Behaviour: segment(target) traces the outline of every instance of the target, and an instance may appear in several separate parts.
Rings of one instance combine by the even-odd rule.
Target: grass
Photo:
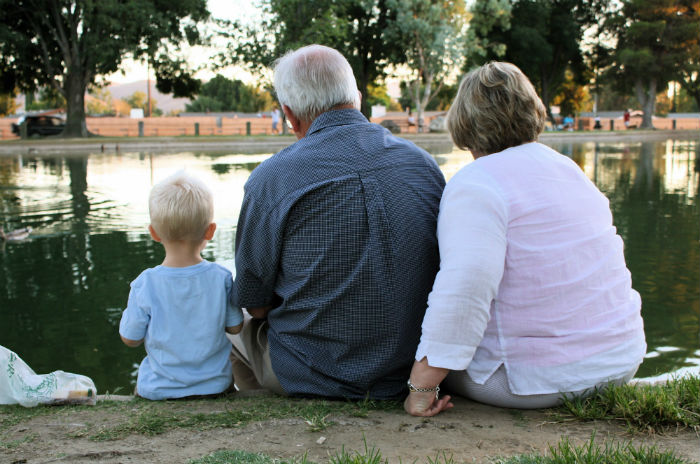
[[[277,397],[240,398],[233,400],[225,397],[217,400],[173,401],[156,403],[141,399],[118,405],[117,423],[86,427],[74,432],[74,437],[85,436],[94,441],[116,440],[131,434],[151,436],[158,435],[172,429],[183,428],[202,430],[217,428],[234,428],[243,426],[249,423],[274,419],[297,418],[307,423],[311,432],[321,431],[335,423],[328,418],[333,415],[348,415],[358,417],[366,417],[372,410],[399,410],[402,406],[397,402],[379,402],[369,401],[351,402],[320,400],[293,399]],[[198,404],[215,407],[219,410],[204,412],[188,412],[195,408],[189,407]]]
[[[691,464],[690,462],[680,458],[670,451],[659,451],[654,447],[640,446],[636,447],[629,443],[622,444],[606,442],[603,446],[594,443],[594,436],[581,446],[572,445],[567,438],[562,438],[558,445],[549,448],[549,455],[522,455],[506,458],[497,459],[494,464]]]
[[[73,436],[80,437],[84,436],[97,441],[120,439],[131,434],[150,436],[158,435],[172,429],[187,428],[202,430],[217,428],[236,428],[252,422],[274,419],[296,418],[307,424],[311,432],[322,431],[334,425],[333,416],[368,417],[372,411],[396,411],[403,415],[400,402],[356,401],[331,401],[319,399],[294,399],[271,396],[239,398],[226,397],[210,400],[153,402],[137,398],[131,402],[101,401],[95,406],[73,406],[24,408],[19,406],[0,406],[0,434],[15,424],[28,422],[37,416],[67,413],[76,409],[91,411],[97,409],[110,412],[108,423],[87,426],[74,431]],[[700,430],[700,377],[682,377],[657,385],[628,385],[609,388],[584,399],[567,400],[555,413],[567,420],[609,420],[622,421],[634,430],[650,433],[658,433],[679,428],[694,428]],[[516,421],[519,417],[517,412],[513,412]]]
[[[60,412],[61,408],[49,406],[39,406],[32,408],[27,408],[16,405],[0,405],[0,432],[1,432],[16,424],[28,421],[37,416],[55,414]]]
[[[579,446],[574,445],[565,437],[555,446],[550,447],[548,455],[534,454],[525,454],[488,461],[494,464],[691,464],[690,462],[680,458],[670,451],[658,451],[655,447],[634,446],[630,443],[618,444],[607,442],[602,445],[595,444],[594,437]],[[306,456],[285,460],[274,459],[263,454],[223,450],[211,454],[199,459],[189,461],[188,464],[312,464]],[[370,448],[365,439],[363,452],[353,451],[347,452],[344,447],[328,459],[328,464],[388,464],[388,459],[383,457],[381,451],[374,447]],[[438,454],[433,458],[427,457],[423,462],[427,464],[455,464],[454,457],[443,452]],[[417,464],[418,460],[411,463]]]
[[[232,451],[225,450],[218,451],[202,458],[188,461],[188,464],[312,464],[304,458],[300,460],[284,460],[274,459],[261,453],[251,453],[238,450]]]
[[[700,429],[700,377],[688,376],[670,380],[665,383],[657,385],[647,385],[631,384],[608,388],[587,398],[566,400],[562,408],[564,413],[581,420],[616,420],[623,421],[634,430],[657,433],[677,428],[693,428]]]
[[[33,441],[37,438],[37,434],[29,434],[19,439],[6,441],[0,438],[0,450],[10,450],[15,448],[25,443],[29,443]]]

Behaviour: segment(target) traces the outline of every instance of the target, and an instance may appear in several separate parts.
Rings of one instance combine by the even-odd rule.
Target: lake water
[[[135,382],[136,367],[145,354],[143,347],[131,349],[120,343],[118,325],[128,295],[130,282],[144,269],[159,264],[165,253],[148,235],[147,195],[153,183],[184,167],[207,182],[214,189],[217,233],[204,252],[204,257],[232,268],[235,228],[243,193],[243,185],[252,170],[271,154],[201,153],[185,152],[168,154],[129,153],[32,157],[28,155],[0,157],[0,209],[6,230],[30,225],[34,230],[28,241],[7,243],[0,250],[0,343],[22,357],[38,374],[60,369],[90,376],[100,391],[130,393]],[[550,144],[574,160],[609,198],[617,227],[625,242],[625,253],[635,287],[642,295],[648,354],[636,377],[648,377],[688,371],[700,374],[700,215],[697,166],[700,148],[698,140],[670,140],[658,142]],[[458,151],[434,155],[448,179],[472,159],[467,153]]]

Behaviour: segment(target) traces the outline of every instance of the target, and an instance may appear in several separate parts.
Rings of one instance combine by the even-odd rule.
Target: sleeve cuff
[[[469,346],[448,344],[434,341],[421,341],[417,349],[415,360],[419,361],[426,357],[429,366],[433,367],[444,368],[457,371],[465,370],[470,363],[476,351],[476,346]]]

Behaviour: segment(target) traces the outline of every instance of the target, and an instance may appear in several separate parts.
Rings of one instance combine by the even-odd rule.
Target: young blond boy
[[[213,222],[213,200],[211,192],[202,182],[181,171],[154,186],[149,197],[149,210],[151,222],[148,228],[153,239],[163,244],[166,254],[163,264],[143,271],[132,283],[127,307],[122,314],[119,331],[122,340],[127,346],[136,347],[144,341],[147,355],[139,366],[136,391],[138,395],[152,400],[216,394],[226,391],[233,381],[229,356],[231,345],[224,332],[235,334],[241,330],[243,318],[242,311],[231,304],[232,276],[230,271],[201,257],[201,251],[213,236],[217,225]]]

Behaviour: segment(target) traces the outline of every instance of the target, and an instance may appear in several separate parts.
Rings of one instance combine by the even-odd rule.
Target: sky
[[[251,22],[257,19],[260,14],[260,10],[257,6],[259,0],[207,0],[207,6],[213,18],[236,20]],[[113,84],[122,84],[145,80],[149,77],[146,64],[129,59],[123,61],[122,70],[106,77]],[[201,47],[190,49],[183,48],[191,65],[198,66],[206,64],[206,59],[212,51]],[[242,68],[233,67],[221,71],[226,77],[239,79],[245,82],[254,81],[254,77]],[[195,76],[206,81],[214,76],[213,72],[204,70]],[[154,79],[152,71],[149,78]]]

